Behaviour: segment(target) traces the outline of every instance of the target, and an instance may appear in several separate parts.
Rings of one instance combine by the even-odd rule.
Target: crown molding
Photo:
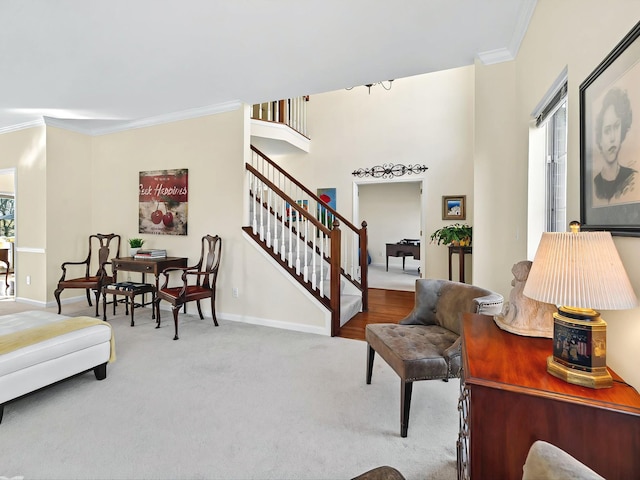
[[[485,65],[490,65],[510,61],[514,59],[514,57],[508,48],[502,48],[478,53],[478,57],[481,62]]]
[[[515,59],[517,55],[521,44],[527,31],[537,3],[537,0],[522,0],[521,6],[518,18],[511,41],[509,45],[509,49]]]
[[[238,109],[243,105],[239,100],[235,100],[214,105],[201,107],[165,114],[135,120],[127,121],[107,127],[93,129],[91,134],[96,136],[120,132],[134,129],[147,127],[205,116],[218,114],[233,111]]]
[[[28,122],[22,123],[9,126],[0,128],[0,134],[10,133],[17,131],[46,125],[42,118],[37,120],[35,120]]]
[[[97,127],[91,125],[93,119],[63,119],[52,117],[42,117],[40,119],[7,127],[0,128],[0,134],[7,133],[32,127],[45,125],[63,129],[74,132],[91,136],[96,136],[114,133],[195,118],[223,113],[233,111],[241,108],[242,104],[239,100],[235,100],[214,105],[206,106],[139,119],[119,121],[115,120],[110,125]]]
[[[508,48],[502,48],[478,53],[477,58],[485,65],[490,65],[504,62],[514,60],[516,57],[523,39],[526,33],[538,0],[522,0],[518,17],[511,40]]]
[[[71,119],[63,119],[52,117],[44,116],[43,119],[45,125],[62,129],[82,134],[88,135],[92,135],[92,132],[90,128],[86,128],[70,123]]]

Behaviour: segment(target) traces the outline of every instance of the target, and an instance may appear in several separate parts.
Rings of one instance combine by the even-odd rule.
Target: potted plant
[[[133,257],[143,245],[144,244],[144,240],[140,238],[130,238],[128,242],[129,242],[129,255]]]
[[[455,223],[441,228],[432,233],[430,237],[431,243],[436,242],[437,245],[443,244],[446,245],[467,246],[471,245],[472,237],[472,227],[466,224]]]

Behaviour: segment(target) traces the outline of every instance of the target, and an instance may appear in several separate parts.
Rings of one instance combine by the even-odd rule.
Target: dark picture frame
[[[442,196],[442,220],[466,220],[466,195],[459,195],[455,196]]]
[[[634,27],[584,81],[579,88],[580,114],[580,211],[582,230],[608,230],[614,235],[627,236],[640,236],[640,21]]]

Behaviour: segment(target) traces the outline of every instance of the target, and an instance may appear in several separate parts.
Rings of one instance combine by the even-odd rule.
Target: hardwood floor
[[[369,311],[359,313],[346,323],[340,330],[339,337],[364,340],[365,330],[367,324],[374,323],[396,323],[410,313],[414,306],[415,292],[409,291],[386,290],[380,289],[369,289]]]

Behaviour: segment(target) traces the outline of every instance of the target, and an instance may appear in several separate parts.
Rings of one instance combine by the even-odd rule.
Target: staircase
[[[251,160],[246,166],[250,210],[249,215],[250,225],[242,228],[248,235],[279,264],[283,272],[291,276],[298,282],[321,304],[331,312],[331,336],[338,335],[341,326],[359,312],[368,309],[367,260],[367,248],[366,221],[360,229],[356,227],[252,145],[251,150]]]

